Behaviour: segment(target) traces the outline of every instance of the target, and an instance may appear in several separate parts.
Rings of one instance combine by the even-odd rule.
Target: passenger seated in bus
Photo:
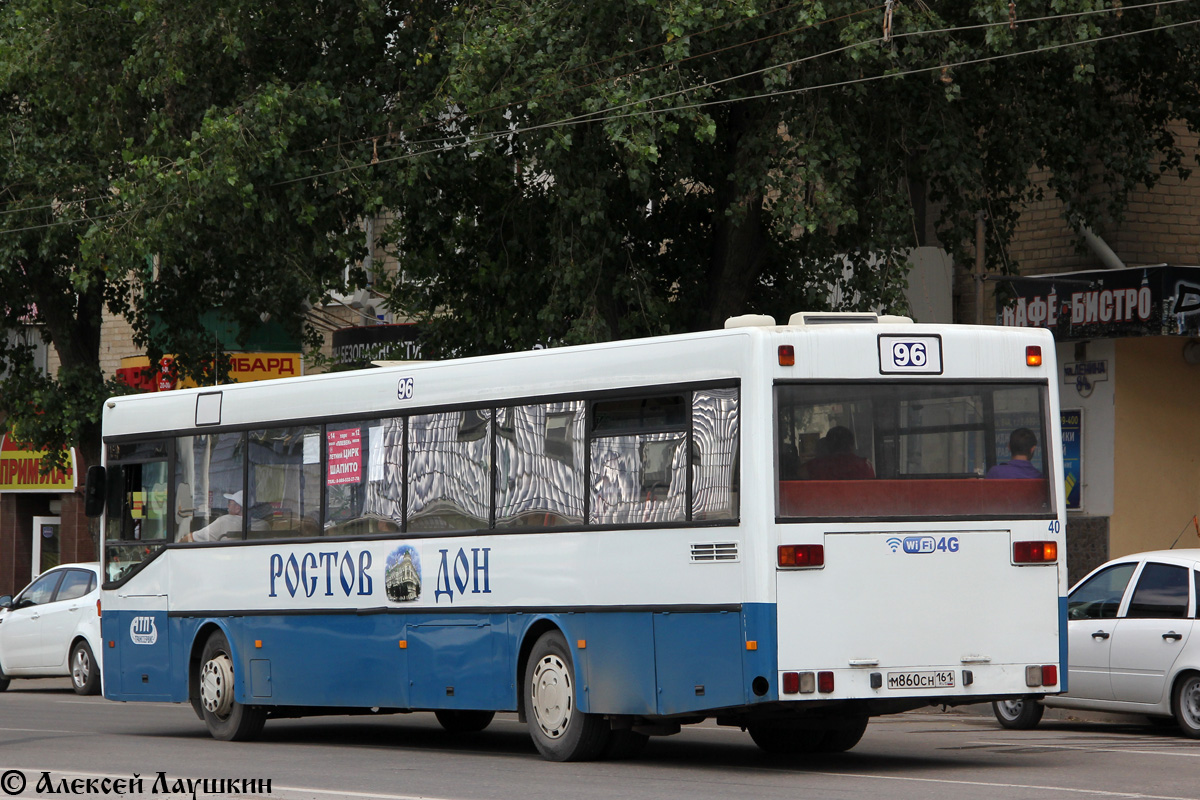
[[[206,542],[230,539],[241,539],[243,524],[243,492],[239,490],[231,494],[224,494],[223,497],[229,501],[228,512],[218,518],[208,525],[193,532],[187,533],[180,537],[179,542]],[[263,523],[259,520],[252,520],[251,529],[261,529]]]
[[[873,469],[868,461],[855,453],[855,441],[853,431],[843,426],[833,426],[817,446],[821,453],[803,465],[804,478],[815,480],[870,480],[876,477]]]
[[[1036,436],[1029,428],[1017,428],[1011,433],[1009,441],[1009,448],[1012,458],[1007,462],[991,467],[986,474],[986,478],[993,479],[1040,479],[1043,475],[1032,463],[1032,458],[1037,446]]]

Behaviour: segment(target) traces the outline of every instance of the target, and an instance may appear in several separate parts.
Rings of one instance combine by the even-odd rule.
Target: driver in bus
[[[193,532],[187,533],[180,537],[179,542],[208,542],[229,539],[236,539],[241,538],[243,527],[243,492],[239,490],[231,494],[224,494],[223,497],[229,501],[228,512],[218,518],[208,525]]]
[[[1039,479],[1043,476],[1038,469],[1032,464],[1032,459],[1037,446],[1037,437],[1029,428],[1017,428],[1011,433],[1009,441],[1009,448],[1012,458],[1008,462],[990,467],[985,477],[991,479]]]

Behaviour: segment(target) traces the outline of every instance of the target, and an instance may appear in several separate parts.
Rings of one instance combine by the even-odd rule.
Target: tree
[[[221,366],[202,318],[219,309],[244,332],[268,317],[301,336],[305,306],[332,287],[345,288],[345,266],[365,249],[358,221],[380,207],[359,172],[336,173],[337,166],[368,151],[393,95],[380,87],[394,84],[386,40],[397,19],[393,7],[370,0],[330,7],[320,2],[189,2],[165,4],[142,0],[120,3],[9,0],[0,7],[0,112],[6,131],[0,175],[0,325],[9,330],[27,321],[38,323],[63,364],[55,376],[34,370],[29,348],[0,341],[0,413],[23,439],[51,450],[78,442],[89,465],[99,463],[101,403],[123,387],[103,377],[98,363],[102,310],[122,315],[133,325],[135,342],[153,357],[172,352],[185,373],[201,375]]]
[[[405,93],[433,98],[420,119],[399,119],[388,205],[399,210],[388,239],[397,242],[404,275],[391,289],[395,306],[422,314],[445,352],[485,351],[717,327],[730,315],[754,311],[788,313],[827,304],[831,284],[841,286],[842,307],[901,308],[905,251],[921,242],[925,197],[936,207],[939,239],[961,263],[970,260],[976,212],[987,212],[989,268],[1007,271],[1018,265],[1001,260],[1021,207],[1044,191],[1030,176],[1043,169],[1077,225],[1118,219],[1133,188],[1189,169],[1170,125],[1180,119],[1194,131],[1200,119],[1194,68],[1200,40],[1181,5],[1122,8],[1080,0],[1035,4],[972,0],[935,4],[784,3],[778,0],[680,1],[627,0],[609,3],[476,3],[459,6],[411,45],[420,68],[401,74]]]

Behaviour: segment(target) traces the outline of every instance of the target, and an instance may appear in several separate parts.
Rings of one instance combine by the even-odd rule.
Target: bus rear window
[[[1045,384],[979,383],[856,382],[835,384],[780,384],[776,386],[777,515],[783,519],[828,518],[946,518],[1040,516],[1053,514],[1046,445],[1047,403]]]

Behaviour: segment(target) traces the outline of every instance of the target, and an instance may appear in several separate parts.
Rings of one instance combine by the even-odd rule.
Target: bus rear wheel
[[[777,720],[751,723],[746,727],[754,743],[763,751],[773,755],[802,755],[818,752],[827,735],[828,731]]]
[[[490,711],[455,710],[437,710],[435,714],[436,719],[447,732],[463,734],[479,732],[485,729],[490,724],[494,717],[494,712]]]
[[[818,752],[827,753],[838,753],[848,751],[858,744],[864,734],[869,722],[869,716],[851,718],[842,726],[832,728],[827,731],[817,748]]]
[[[524,709],[531,737],[542,756],[550,761],[582,761],[595,759],[602,753],[610,735],[608,723],[598,716],[581,712],[577,707],[577,689],[572,658],[566,641],[559,631],[549,631],[538,639],[525,666],[524,685]]]
[[[231,650],[224,634],[218,631],[210,635],[204,646],[197,675],[197,692],[204,721],[212,737],[224,741],[243,741],[253,739],[261,732],[266,720],[266,710],[260,707],[241,704],[234,699],[235,685],[235,676]]]

